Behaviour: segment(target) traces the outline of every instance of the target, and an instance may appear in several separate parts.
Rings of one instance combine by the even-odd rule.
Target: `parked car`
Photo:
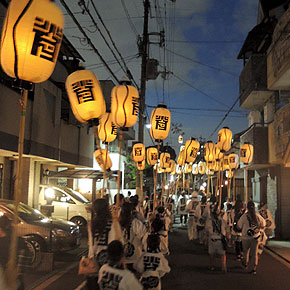
[[[23,203],[19,203],[18,214],[17,232],[18,236],[27,238],[34,246],[37,252],[43,252],[47,251],[58,252],[70,250],[77,248],[80,244],[80,238],[81,236],[79,227],[75,224],[71,222],[59,219],[48,218],[35,209]],[[0,199],[0,215],[6,215],[12,221],[14,217],[14,205],[13,201],[9,200]]]
[[[65,219],[75,223],[76,224],[81,227],[85,227],[87,223],[91,218],[91,203],[84,197],[78,192],[68,187],[53,186],[47,185],[40,185],[41,188],[39,196],[39,208],[44,205],[50,204],[54,206],[54,210],[51,215],[52,217],[57,218]]]

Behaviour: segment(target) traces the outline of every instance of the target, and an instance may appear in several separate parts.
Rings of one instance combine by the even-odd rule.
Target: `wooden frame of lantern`
[[[248,200],[248,164],[252,162],[254,150],[253,145],[252,146],[249,142],[245,142],[240,148],[240,161],[244,163],[245,167],[245,201],[247,204]]]
[[[11,77],[16,79],[14,85],[19,87],[22,91],[20,100],[21,108],[19,130],[17,170],[16,174],[14,198],[14,211],[13,224],[16,225],[18,221],[18,211],[22,185],[23,165],[23,152],[25,125],[25,121],[28,93],[33,83],[39,83],[48,79],[51,75],[54,69],[58,56],[62,40],[64,23],[64,18],[62,12],[55,4],[50,1],[41,0],[37,1],[17,0],[12,0],[7,10],[2,33],[0,53],[0,62],[4,72]],[[9,260],[7,268],[7,286],[12,289],[16,288],[15,267],[17,244],[18,240],[16,231],[17,227],[13,225],[10,246]],[[52,38],[48,43],[43,37],[43,23],[55,32]]]
[[[230,169],[233,173],[232,180],[234,181],[232,182],[233,188],[233,201],[234,203],[236,198],[235,189],[235,172],[237,168],[238,170],[239,164],[239,156],[237,154],[231,153],[228,157],[229,161],[229,165]]]

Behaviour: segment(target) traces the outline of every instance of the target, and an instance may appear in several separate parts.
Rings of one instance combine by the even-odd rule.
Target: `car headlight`
[[[52,232],[53,235],[59,237],[66,237],[70,234],[69,233],[61,229],[53,229]]]

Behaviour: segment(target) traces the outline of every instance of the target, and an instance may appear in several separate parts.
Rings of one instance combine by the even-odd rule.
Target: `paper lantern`
[[[176,173],[176,165],[175,161],[171,159],[170,162],[170,171],[171,175],[177,174]]]
[[[207,163],[207,168],[210,170],[214,170],[216,165],[216,161],[214,160],[213,162],[209,163]]]
[[[206,172],[206,163],[202,161],[201,160],[198,164],[198,168],[199,174],[204,175]]]
[[[177,164],[176,167],[176,172],[177,174],[181,174],[183,171],[183,167]]]
[[[106,113],[99,119],[98,132],[98,136],[103,142],[108,143],[112,142],[116,139],[117,133],[117,126],[113,123],[112,119],[112,115],[110,113]]]
[[[222,163],[223,170],[230,170],[229,161],[229,155],[225,155],[222,160],[223,164]]]
[[[210,163],[214,161],[215,159],[214,151],[215,145],[212,141],[207,141],[204,146],[204,158],[208,164],[209,163]]]
[[[163,173],[165,172],[165,168],[162,168],[160,165],[160,163],[157,167],[157,173],[160,173],[158,174]]]
[[[143,162],[141,161],[145,160],[145,148],[144,144],[140,143],[135,143],[137,144],[134,144],[132,151],[132,157],[133,161],[138,162]]]
[[[160,167],[163,168],[169,168],[170,166],[170,154],[168,153],[161,153],[160,156]]]
[[[222,159],[224,155],[220,150],[217,145],[218,144],[215,144],[214,151],[215,160],[220,160]]]
[[[67,77],[65,85],[66,89],[74,115],[78,121],[83,123],[88,121],[88,120],[100,118],[106,111],[106,107],[105,102],[99,81],[95,76],[94,73],[88,70],[80,70],[74,72]]]
[[[209,176],[214,175],[214,170],[212,170],[207,167],[206,168],[206,175],[211,175]]]
[[[111,112],[113,117],[113,121],[117,126],[122,127],[132,127],[137,121],[139,109],[139,96],[138,91],[135,87],[128,85],[120,85],[116,86],[112,89],[111,96]]]
[[[156,140],[162,140],[166,139],[168,135],[170,130],[171,118],[171,114],[170,112],[164,104],[159,104],[157,108],[152,111],[150,123],[151,123],[150,133],[152,137]]]
[[[192,164],[189,163],[185,165],[185,167],[184,172],[187,173],[192,173],[192,166],[193,168]]]
[[[103,171],[110,169],[112,167],[112,163],[108,152],[106,149],[99,149],[94,152],[94,156],[98,164]]]
[[[227,170],[226,173],[226,177],[228,178],[232,178],[233,176],[233,171],[231,170]]]
[[[185,165],[184,154],[184,150],[180,151],[180,152],[177,159],[177,164],[180,166],[184,166]]]
[[[252,145],[250,143],[246,142],[241,146],[240,151],[240,161],[247,165],[252,162],[253,157],[253,153],[254,149]]]
[[[197,175],[199,173],[198,164],[193,164],[192,169],[192,173],[193,175]]]
[[[184,151],[184,159],[186,163],[194,162],[196,158],[199,151],[200,145],[200,143],[195,138],[191,138],[191,139],[186,141]]]
[[[58,56],[63,35],[64,19],[62,12],[55,4],[48,0],[40,0],[36,1],[26,0],[12,0],[9,5],[3,27],[0,52],[1,54],[1,65],[5,73],[11,77],[35,83],[46,81],[51,75],[54,69]]]
[[[221,165],[221,161],[220,160],[216,160],[214,169],[212,169],[216,172],[221,170],[222,169]]]
[[[181,134],[178,138],[178,141],[181,145],[183,142],[183,136]]]
[[[236,154],[233,153],[228,156],[229,164],[230,169],[237,169],[239,165],[239,156]]]
[[[143,161],[137,162],[136,161],[137,168],[139,171],[143,171],[145,168],[145,158]]]
[[[158,161],[158,149],[154,147],[151,147],[147,149],[147,163],[152,166],[155,165]]]
[[[231,147],[232,139],[232,134],[231,130],[227,127],[225,127],[221,129],[218,134],[218,138],[217,145],[218,147],[222,153],[229,151]]]

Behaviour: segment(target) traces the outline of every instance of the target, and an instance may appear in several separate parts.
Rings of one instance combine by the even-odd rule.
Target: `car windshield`
[[[64,190],[65,191],[75,199],[79,201],[79,202],[86,203],[90,203],[87,199],[78,192],[74,190],[73,190],[70,188],[63,188]]]
[[[32,208],[29,206],[22,203],[20,203],[18,209],[18,214],[20,218],[27,222],[43,220],[41,219],[47,219],[47,217],[46,217],[37,210]],[[6,203],[5,206],[11,210],[12,210],[13,212],[15,207],[13,203]]]

